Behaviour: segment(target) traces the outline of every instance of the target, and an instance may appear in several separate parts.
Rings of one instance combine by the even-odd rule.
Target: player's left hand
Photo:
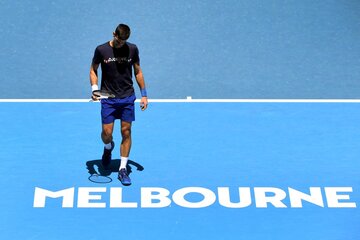
[[[140,107],[142,111],[146,110],[148,105],[148,101],[147,97],[142,97],[140,101]]]

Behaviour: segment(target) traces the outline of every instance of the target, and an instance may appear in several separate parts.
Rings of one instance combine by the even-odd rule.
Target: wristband
[[[92,90],[92,92],[98,90],[99,90],[98,85],[95,84],[91,86]]]
[[[144,89],[140,89],[141,95],[143,97],[147,97],[147,92],[145,88]]]

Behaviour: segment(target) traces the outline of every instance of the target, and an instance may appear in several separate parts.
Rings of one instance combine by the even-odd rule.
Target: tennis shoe
[[[102,157],[102,164],[105,168],[109,166],[111,161],[111,155],[112,157],[111,153],[114,148],[115,145],[113,141],[111,143],[111,149],[106,149],[104,146],[104,151]]]
[[[127,173],[127,171],[124,167],[123,169],[120,169],[118,174],[118,178],[123,185],[127,186],[131,185],[131,180]]]

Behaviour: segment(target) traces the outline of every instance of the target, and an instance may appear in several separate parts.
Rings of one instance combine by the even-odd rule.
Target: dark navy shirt
[[[133,64],[140,62],[138,47],[134,44],[127,42],[120,48],[114,48],[110,46],[109,42],[98,46],[95,50],[94,56],[92,60],[93,64],[101,64],[102,77],[101,78],[101,89],[110,91],[114,93],[117,98],[124,98],[130,96],[134,94],[133,82],[132,78]]]

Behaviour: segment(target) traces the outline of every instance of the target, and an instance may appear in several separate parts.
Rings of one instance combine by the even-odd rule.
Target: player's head
[[[131,30],[130,30],[129,26],[128,26],[124,24],[119,24],[115,30],[114,35],[119,39],[125,41],[130,37]]]
[[[113,33],[114,39],[113,44],[115,48],[120,48],[125,45],[127,39],[129,38],[130,34],[130,30],[129,26],[128,26],[124,24],[119,24]]]

